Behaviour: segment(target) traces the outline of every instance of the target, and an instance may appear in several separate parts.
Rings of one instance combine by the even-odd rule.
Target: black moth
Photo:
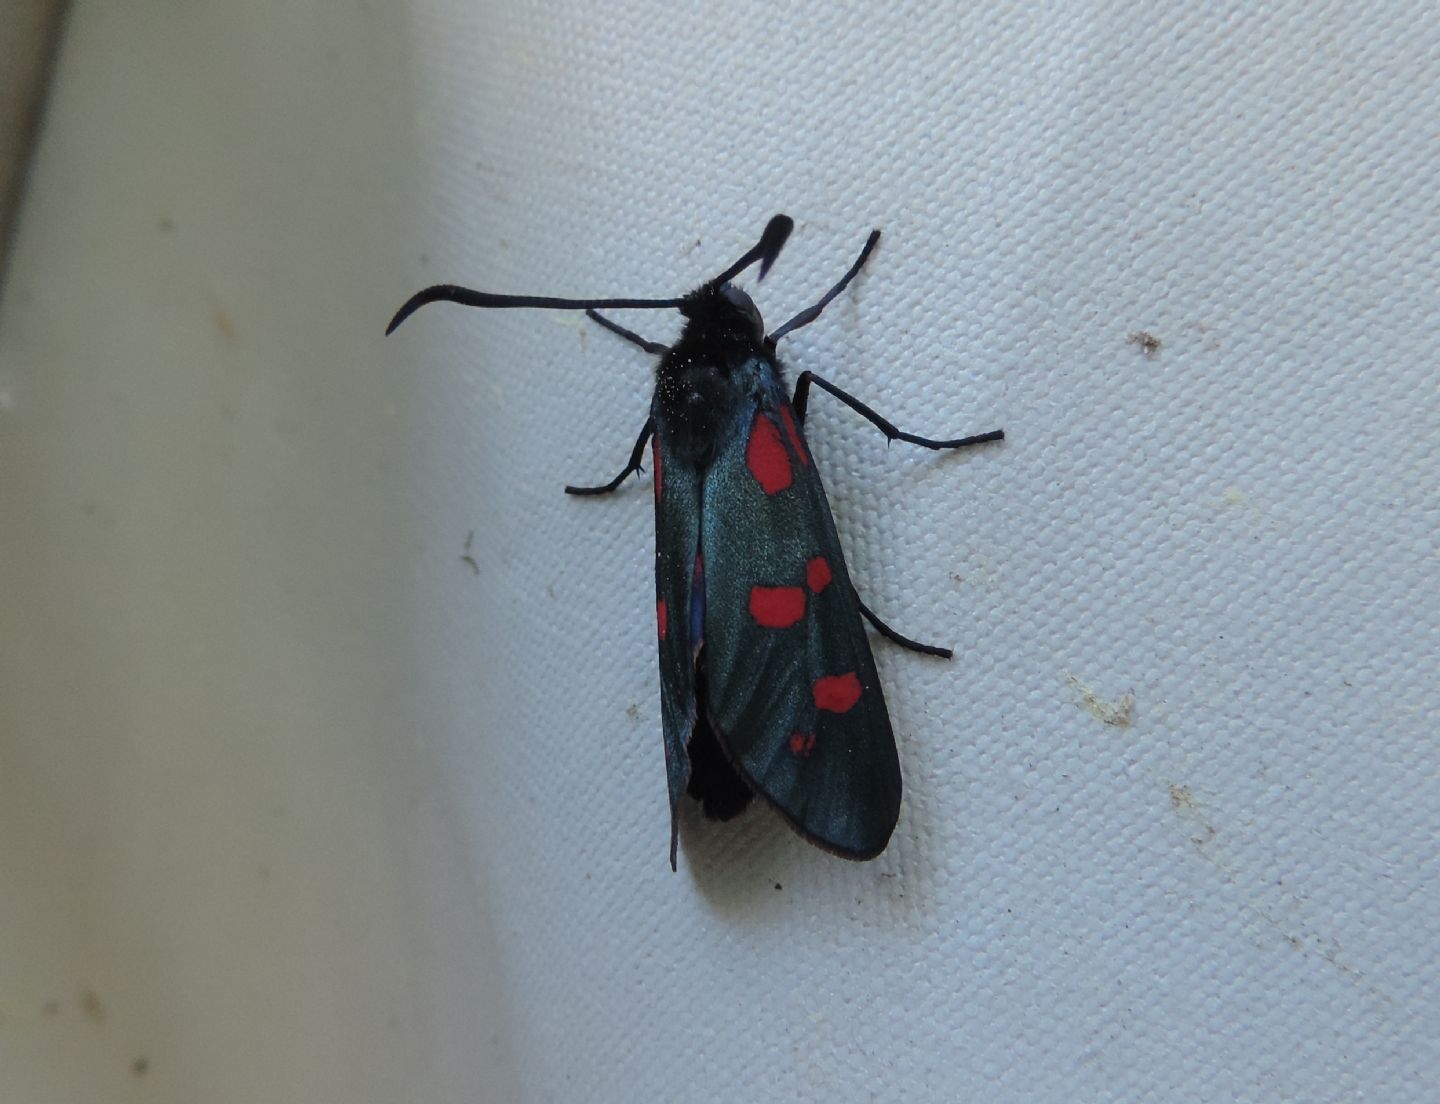
[[[851,268],[820,300],[768,335],[754,303],[729,281],[758,261],[762,279],[794,227],[789,216],[771,218],[758,243],[725,271],[679,299],[582,299],[494,294],[441,284],[417,293],[395,314],[387,334],[426,303],[443,300],[470,306],[583,310],[602,326],[660,358],[650,412],[623,471],[604,486],[564,488],[577,496],[610,493],[640,468],[646,444],[653,439],[656,540],[657,625],[663,729],[671,809],[670,863],[676,867],[678,803],[688,793],[711,819],[729,819],[745,809],[757,792],[805,839],[841,857],[864,861],[884,851],[897,822],[903,789],[895,743],[862,617],[884,636],[910,649],[949,658],[951,651],[910,641],[885,625],[862,603],[849,578],[830,510],[802,430],[811,384],[841,400],[893,439],[933,449],[951,449],[1004,439],[1002,430],[958,439],[932,440],[901,432],[860,401],[810,371],[802,372],[788,397],[775,347],[781,338],[814,321],[859,272],[881,235],[873,230]],[[687,320],[674,346],[651,342],[595,312],[601,308],[674,308]]]

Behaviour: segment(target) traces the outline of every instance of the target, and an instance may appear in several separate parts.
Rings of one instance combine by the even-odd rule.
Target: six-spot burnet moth
[[[606,485],[564,488],[574,495],[609,494],[640,468],[646,444],[652,442],[656,530],[656,608],[663,736],[671,806],[670,865],[676,865],[678,803],[687,794],[700,802],[707,817],[724,820],[739,814],[758,792],[803,838],[843,858],[869,860],[884,850],[899,818],[901,777],[894,739],[862,617],[886,637],[913,650],[949,658],[951,651],[909,640],[888,627],[862,603],[848,575],[834,522],[802,428],[811,384],[842,400],[887,436],[932,449],[952,449],[1004,439],[1002,430],[957,439],[932,440],[901,432],[855,397],[806,370],[788,397],[776,348],[779,339],[816,320],[860,271],[881,235],[873,230],[851,268],[820,300],[769,334],[751,298],[729,281],[758,261],[763,279],[794,226],[789,216],[776,215],[756,245],[726,270],[683,297],[664,299],[573,299],[488,293],[450,285],[436,285],[414,295],[392,318],[387,334],[426,303],[444,300],[471,306],[585,310],[594,321],[659,358],[650,412],[623,470]],[[678,309],[686,323],[673,347],[649,341],[596,312],[620,308]]]

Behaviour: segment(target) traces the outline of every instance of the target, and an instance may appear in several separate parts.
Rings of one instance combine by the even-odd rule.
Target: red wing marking
[[[662,641],[666,640],[668,628],[668,616],[667,605],[664,599],[657,600],[657,622],[658,638]]]
[[[654,474],[654,493],[657,500],[661,497],[662,489],[662,462],[658,438],[652,440],[652,451]]]
[[[752,586],[749,597],[749,609],[753,619],[763,628],[789,628],[804,618],[806,593],[799,587],[774,587]]]
[[[816,707],[827,712],[840,713],[848,712],[859,700],[863,691],[857,676],[853,671],[841,675],[825,676],[816,680],[811,689]]]
[[[780,410],[787,434],[792,446],[802,465],[809,464],[808,454],[793,417],[791,406],[787,403],[781,406]]]
[[[746,457],[748,468],[767,495],[773,495],[788,488],[793,480],[790,460],[775,423],[763,413],[757,413],[747,442]]]
[[[807,584],[811,592],[818,594],[832,581],[833,576],[827,560],[822,556],[817,556],[812,558],[807,562],[806,571]]]
[[[797,731],[789,737],[789,751],[798,758],[808,758],[813,751],[817,736],[812,732],[808,733]]]

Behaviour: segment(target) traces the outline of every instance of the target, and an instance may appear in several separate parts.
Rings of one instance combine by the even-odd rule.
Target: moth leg
[[[636,441],[626,466],[616,477],[606,484],[599,486],[565,486],[564,490],[567,494],[584,496],[605,494],[614,492],[629,474],[642,471],[641,463],[646,445],[655,428],[654,418],[650,416],[644,425]]]
[[[825,307],[839,295],[856,276],[864,265],[880,237],[880,230],[872,230],[858,257],[840,280],[815,304],[796,315],[767,337],[767,342],[772,346],[789,333],[813,322],[819,318]]]
[[[861,613],[882,636],[903,647],[919,653],[946,659],[953,659],[953,651],[949,648],[921,643],[904,636],[879,619],[860,599],[857,591],[855,597]]]
[[[938,440],[922,437],[902,431],[861,401],[813,372],[803,371],[797,379],[792,405],[797,419],[803,422],[808,401],[809,388],[812,383],[839,399],[873,424],[891,441],[898,439],[930,449],[952,449],[1005,439],[1003,429],[956,439]]]
[[[602,315],[593,309],[587,309],[585,313],[592,320],[624,339],[638,346],[653,355],[662,355],[669,351],[669,347],[661,343],[650,341]]]

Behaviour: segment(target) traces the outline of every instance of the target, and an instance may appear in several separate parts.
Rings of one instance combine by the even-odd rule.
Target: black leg
[[[808,401],[809,386],[813,383],[839,399],[873,424],[891,441],[898,439],[930,449],[951,449],[1003,440],[1004,434],[1003,429],[957,439],[941,440],[929,439],[901,431],[867,405],[831,383],[809,371],[804,371],[798,377],[792,402],[797,419],[803,422]]]
[[[862,614],[882,636],[903,647],[919,653],[946,659],[953,659],[953,650],[943,647],[924,644],[906,637],[891,628],[878,618],[860,599],[857,592],[855,596]]]
[[[827,305],[841,293],[860,271],[880,237],[880,230],[873,230],[869,236],[858,257],[842,278],[814,305],[802,311],[769,335],[767,340],[772,346],[791,332],[815,321],[821,314]]]
[[[614,492],[629,474],[640,472],[645,445],[654,431],[654,417],[648,418],[635,444],[626,466],[615,478],[605,485],[582,487],[568,485],[563,489],[567,494],[584,496],[605,494]]]
[[[616,323],[592,309],[586,309],[586,316],[622,338],[640,347],[653,355],[662,355],[669,351],[669,347],[661,343],[648,341],[634,332]]]

